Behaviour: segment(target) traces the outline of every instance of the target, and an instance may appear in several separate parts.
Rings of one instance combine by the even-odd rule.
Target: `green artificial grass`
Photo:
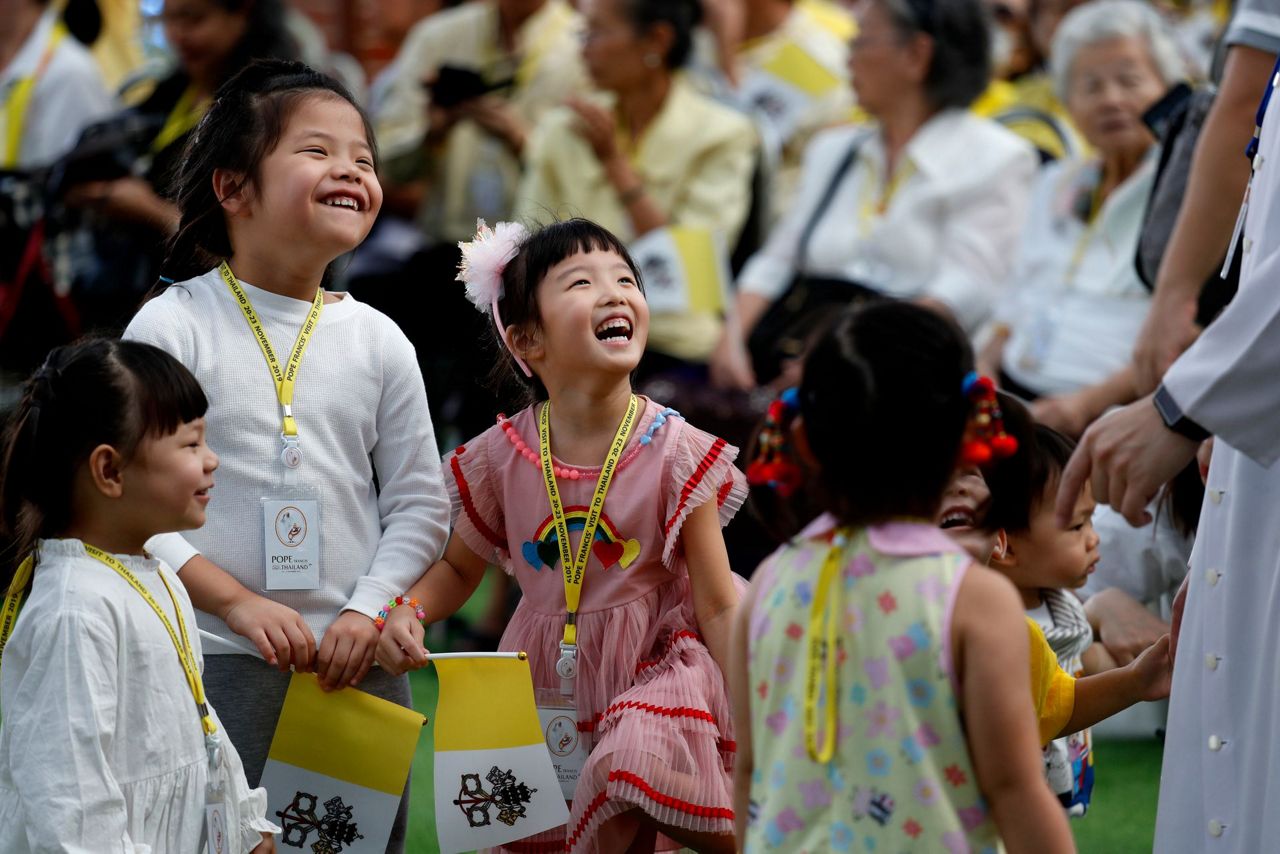
[[[1086,816],[1071,821],[1080,854],[1145,854],[1152,851],[1162,755],[1162,744],[1154,739],[1145,740],[1107,740],[1095,742],[1095,784],[1090,808]]]

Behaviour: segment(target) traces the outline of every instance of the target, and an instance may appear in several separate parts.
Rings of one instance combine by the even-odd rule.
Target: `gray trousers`
[[[205,656],[203,678],[206,693],[242,761],[249,786],[258,787],[285,697],[291,674],[283,673],[250,655],[219,654]],[[406,707],[413,706],[408,676],[391,676],[375,666],[368,673],[357,689]],[[402,854],[404,850],[411,787],[407,781],[386,850],[387,854]]]

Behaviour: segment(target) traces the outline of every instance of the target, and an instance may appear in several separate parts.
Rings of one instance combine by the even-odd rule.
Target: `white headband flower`
[[[507,265],[517,254],[528,233],[523,224],[501,221],[491,230],[482,219],[477,219],[477,234],[473,240],[457,244],[462,254],[457,280],[465,283],[467,297],[477,309],[490,314],[500,338],[527,377],[533,374],[525,362],[514,350],[499,313],[498,302],[504,295],[502,276]]]

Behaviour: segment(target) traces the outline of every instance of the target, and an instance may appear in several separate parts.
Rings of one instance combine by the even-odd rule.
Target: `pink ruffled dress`
[[[689,425],[675,413],[641,397],[643,407],[609,490],[584,579],[578,618],[578,673],[574,696],[579,730],[594,745],[576,789],[569,825],[507,846],[511,851],[594,851],[598,827],[613,816],[638,807],[661,823],[707,833],[733,832],[731,769],[735,749],[727,694],[722,675],[698,634],[680,531],[692,509],[716,501],[722,526],[732,518],[746,497],[745,479],[733,465],[738,449]],[[479,555],[502,567],[519,582],[524,595],[501,640],[500,649],[528,651],[535,689],[560,690],[555,668],[566,617],[564,586],[551,511],[538,462],[537,405],[499,423],[444,458],[444,469],[453,504],[454,531]],[[570,476],[557,478],[575,550],[600,469],[567,465],[556,461]],[[659,851],[681,847],[660,836]],[[532,447],[533,461],[522,452]]]

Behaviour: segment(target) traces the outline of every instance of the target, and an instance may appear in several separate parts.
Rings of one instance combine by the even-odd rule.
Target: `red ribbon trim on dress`
[[[718,459],[727,443],[723,438],[717,438],[708,452],[700,462],[692,475],[682,488],[680,498],[674,512],[665,524],[664,535],[669,535],[676,522],[685,508],[692,493],[706,474]]]
[[[474,505],[469,488],[457,458],[461,454],[465,452],[465,446],[459,446],[450,462],[464,510],[478,532],[497,548],[505,550],[507,546],[506,542],[495,533],[480,516]]]

